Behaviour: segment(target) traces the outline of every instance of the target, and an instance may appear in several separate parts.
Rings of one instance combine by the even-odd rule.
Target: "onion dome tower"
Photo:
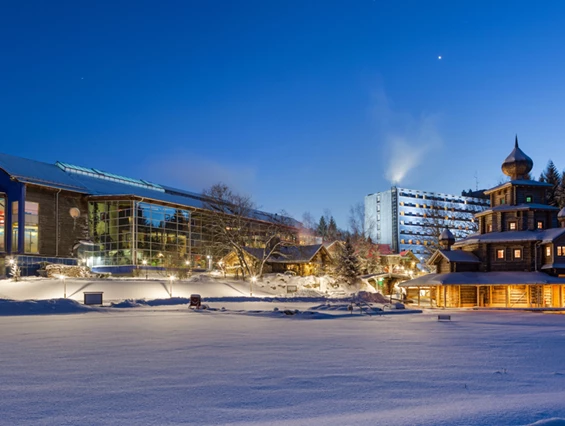
[[[517,136],[516,135],[515,144],[515,148],[505,160],[502,165],[502,171],[513,180],[523,180],[533,168],[533,163],[532,159],[528,156],[519,148]]]
[[[446,227],[442,232],[439,237],[439,242],[441,249],[447,250],[451,250],[451,246],[455,243],[455,238],[452,232]]]
[[[557,217],[561,227],[564,228],[565,228],[565,207],[561,209]]]

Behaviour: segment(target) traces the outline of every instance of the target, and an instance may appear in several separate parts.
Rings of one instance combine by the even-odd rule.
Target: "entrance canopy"
[[[472,286],[483,285],[526,285],[565,284],[565,278],[559,278],[548,275],[542,272],[457,272],[453,273],[427,274],[399,284],[400,287],[430,287],[444,285],[464,286],[468,285]]]

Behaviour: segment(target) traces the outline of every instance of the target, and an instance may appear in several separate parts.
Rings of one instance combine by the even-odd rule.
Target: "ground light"
[[[147,265],[147,261],[148,260],[144,259],[142,260],[142,264],[145,270],[146,279],[147,281],[148,276]]]
[[[170,289],[169,293],[171,298],[172,298],[173,290],[173,283],[176,278],[176,276],[175,275],[171,275],[169,276],[170,284]]]
[[[257,282],[257,278],[256,276],[252,276],[250,282],[250,296],[254,295],[252,294],[253,290],[253,283],[256,283]]]
[[[67,294],[66,283],[66,276],[61,274],[60,275],[56,275],[56,278],[60,279],[62,282],[63,284],[64,296],[65,300],[67,297],[66,292]]]

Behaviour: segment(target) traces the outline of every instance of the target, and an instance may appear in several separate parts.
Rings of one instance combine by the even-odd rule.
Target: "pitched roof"
[[[494,212],[517,211],[540,210],[558,211],[559,209],[556,207],[544,204],[526,203],[515,205],[500,205],[480,212],[475,214],[476,218]]]
[[[482,263],[473,253],[461,250],[437,250],[430,258],[427,263],[431,265],[440,255],[450,262],[463,263]]]
[[[134,179],[95,169],[58,162],[55,165],[0,153],[0,168],[19,182],[32,184],[77,192],[93,196],[132,196],[142,198],[148,201],[155,201],[173,204],[183,207],[206,208],[202,195],[188,191],[157,184],[140,179]],[[249,215],[252,219],[276,223],[287,223],[292,226],[300,225],[298,221],[275,214],[255,210]]]
[[[513,180],[506,182],[499,185],[490,189],[483,191],[487,195],[495,191],[503,188],[507,186],[530,186],[545,187],[549,187],[553,185],[544,182],[540,182],[533,180]]]
[[[559,278],[548,275],[543,272],[455,272],[451,273],[429,274],[398,284],[402,287],[425,287],[443,285],[529,285],[552,284],[565,284],[565,278]]]
[[[320,250],[326,250],[321,243],[315,245],[293,246],[283,246],[277,249],[275,253],[270,256],[268,260],[269,263],[309,263]],[[266,253],[264,248],[258,248],[244,247],[244,250],[252,256],[258,259],[262,259],[269,253]]]
[[[550,243],[559,237],[565,235],[565,228],[550,228],[544,230],[512,231],[485,233],[487,234],[473,234],[456,242],[453,247],[459,247],[469,244],[485,242],[488,243],[497,243],[527,241],[540,241],[545,244]]]
[[[55,165],[0,153],[0,168],[12,177],[21,182],[35,184],[84,193],[88,193],[88,189],[78,182],[70,175],[65,172]]]
[[[376,246],[378,246],[379,253],[382,255],[386,255],[393,254],[393,252],[390,245],[388,244],[376,244]]]

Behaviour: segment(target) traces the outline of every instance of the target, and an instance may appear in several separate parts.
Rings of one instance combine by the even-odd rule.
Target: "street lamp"
[[[169,293],[171,298],[172,298],[173,288],[173,283],[176,278],[176,276],[175,275],[171,275],[169,276],[170,284],[170,289]]]
[[[64,292],[64,298],[66,299],[67,297],[66,292],[67,294],[66,287],[66,276],[61,274],[56,276],[63,282]]]
[[[147,265],[147,261],[148,260],[144,259],[142,261],[143,266],[145,270],[146,279],[147,281],[148,276]]]
[[[250,285],[250,296],[252,296],[253,287],[253,283],[256,283],[257,282],[257,278],[256,276],[252,276],[251,278]]]
[[[212,257],[211,255],[207,255],[208,263],[208,270],[211,270],[212,268]]]

